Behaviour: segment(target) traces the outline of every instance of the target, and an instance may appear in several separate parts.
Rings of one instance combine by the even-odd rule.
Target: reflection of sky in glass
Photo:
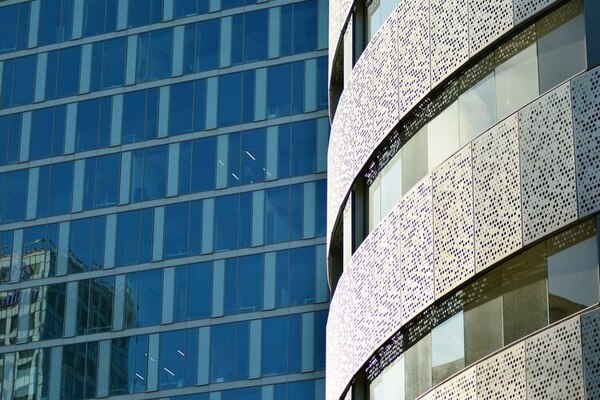
[[[548,277],[549,293],[585,306],[589,306],[598,302],[599,292],[597,250],[596,238],[593,237],[568,248],[552,256],[548,257]]]
[[[435,367],[464,358],[464,324],[463,313],[462,311],[441,324],[432,331],[432,366]]]

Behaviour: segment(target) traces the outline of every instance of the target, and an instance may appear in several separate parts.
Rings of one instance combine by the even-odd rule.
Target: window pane
[[[432,384],[431,367],[431,345],[431,335],[428,334],[405,352],[405,369],[406,399],[414,399],[427,390],[431,388]]]
[[[218,68],[219,54],[220,19],[213,19],[208,21],[198,23],[197,36],[197,52],[196,71],[205,71]]]
[[[238,293],[237,298],[238,304],[237,311],[241,313],[259,311],[262,309],[263,297],[263,259],[262,255],[254,255],[252,256],[240,257],[238,260]]]
[[[211,326],[211,333],[210,337],[211,341],[210,372],[210,379],[211,383],[219,383],[229,381],[234,379],[235,354],[235,323],[229,324]]]
[[[193,283],[193,290],[189,291],[187,302],[187,320],[193,320],[210,317],[212,306],[212,262],[206,262],[202,263],[191,264],[188,269],[188,281]]]
[[[164,197],[166,188],[167,149],[167,146],[161,146],[157,147],[149,148],[145,150],[143,186],[142,201],[155,199]]]
[[[116,255],[116,265],[120,266],[133,264],[138,262],[139,248],[140,234],[139,230],[140,226],[140,211],[129,211],[131,212],[119,213],[117,219],[117,243],[121,244],[117,246]]]
[[[66,162],[64,163],[56,164],[52,165],[51,176],[51,180],[49,200],[49,216],[64,214],[70,212],[71,208],[73,179],[73,162]]]
[[[236,74],[223,75],[219,77],[218,113],[218,126],[226,126],[240,123],[241,115],[241,96],[231,96],[232,93],[242,93],[242,73],[234,73]]]
[[[301,305],[314,303],[315,299],[315,256],[313,247],[303,247],[305,248],[294,249],[290,251],[290,300],[291,306]]]
[[[12,106],[27,104],[32,103],[33,99],[34,85],[34,79],[31,78],[35,76],[36,64],[36,55],[24,57],[15,59],[14,64],[14,78],[12,102]]]
[[[214,243],[215,251],[231,250],[237,248],[238,236],[238,213],[239,195],[232,195],[230,196],[219,197],[215,199]]]
[[[294,4],[294,53],[299,53],[316,50],[317,34],[317,3],[315,0],[311,0]]]
[[[159,390],[183,387],[184,369],[186,352],[185,345],[185,330],[166,332],[160,334],[159,375]]]
[[[291,176],[297,176],[309,174],[316,172],[316,120],[309,120],[291,124],[291,147],[293,150],[291,153]]]
[[[425,126],[414,135],[401,149],[402,165],[402,184],[403,194],[407,193],[411,188],[427,174],[428,170],[427,148],[428,142],[427,127]]]
[[[242,146],[241,151],[242,171],[241,178],[242,184],[256,183],[264,181],[265,161],[265,137],[263,128],[258,130],[247,131],[242,134]]]
[[[465,145],[482,133],[496,121],[495,86],[494,74],[491,73],[459,97],[460,131],[460,146]]]
[[[31,130],[30,151],[29,160],[35,160],[45,158],[52,155],[53,124],[54,116],[54,107],[36,110],[32,113],[32,123]]]
[[[283,187],[268,190],[266,191],[265,202],[265,224],[266,240],[267,244],[277,243],[287,241],[289,240],[290,232],[289,219],[290,221],[289,187]]]
[[[459,112],[458,101],[456,101],[436,117],[429,123],[427,128],[428,142],[428,170],[431,171],[439,165],[455,152],[459,149]]]
[[[210,137],[210,138],[194,140],[193,142],[191,182],[191,189],[193,193],[214,189],[215,185],[216,148],[216,137]]]
[[[139,272],[139,294],[137,318],[137,323],[135,326],[141,327],[159,324],[161,319],[161,313],[162,303],[161,299],[162,283],[162,270],[151,270],[153,271]]]
[[[289,115],[291,111],[291,87],[290,82],[292,82],[291,75],[291,64],[285,64],[281,65],[275,66],[268,68],[268,76],[267,80],[268,87],[267,96],[268,118],[275,118]]]
[[[250,12],[245,14],[244,45],[244,62],[248,62],[252,61],[265,59],[267,57],[268,31],[268,10],[259,10],[261,11]]]
[[[90,280],[90,301],[88,327],[88,332],[91,333],[105,332],[109,331],[112,327],[113,299],[114,287],[114,277],[110,276]]]
[[[171,93],[170,95],[169,130],[170,134],[176,134],[188,132],[191,132],[193,128],[193,117],[194,82],[186,82],[170,86]]]
[[[288,317],[282,317],[263,319],[262,338],[262,375],[266,376],[284,374],[287,372],[288,326]]]
[[[121,158],[119,154],[114,154],[97,158],[97,183],[95,203],[95,207],[99,208],[116,205],[118,201],[119,191],[120,161]]]
[[[462,311],[432,329],[431,338],[432,336],[432,376],[434,385],[438,383],[464,367],[464,320]]]
[[[124,83],[125,73],[125,59],[126,47],[125,38],[116,38],[118,39],[108,40],[104,42],[104,48],[102,78],[102,88],[108,88],[121,85]]]
[[[164,255],[165,258],[170,258],[183,257],[188,255],[188,233],[190,228],[189,225],[189,202],[166,206],[165,208]]]

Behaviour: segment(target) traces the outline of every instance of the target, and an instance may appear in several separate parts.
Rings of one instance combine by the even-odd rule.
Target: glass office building
[[[325,333],[329,296],[325,260],[325,221],[327,146],[329,131],[327,111],[327,31],[328,5],[326,0],[9,0],[0,2],[0,386],[3,399],[86,399],[91,398],[239,400],[270,399],[324,399]]]

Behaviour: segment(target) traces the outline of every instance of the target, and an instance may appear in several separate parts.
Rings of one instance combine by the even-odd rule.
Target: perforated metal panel
[[[409,111],[431,88],[430,48],[428,44],[430,40],[429,17],[430,8],[429,2],[418,0],[405,0],[400,3],[397,10],[398,32],[398,49],[412,49],[408,51],[399,51],[398,58],[399,104],[399,113],[403,114]]]
[[[434,226],[435,293],[436,298],[440,297],[474,274],[473,202],[471,146],[466,146],[440,166],[433,174],[433,204]]]
[[[557,2],[557,0],[514,0],[514,14],[515,24],[518,24],[531,17],[545,8]]]
[[[567,83],[539,99],[519,112],[523,221],[523,242],[527,244],[575,220],[577,216],[573,135],[573,127],[569,84]]]
[[[435,400],[477,400],[477,380],[476,367],[471,367],[470,369],[466,370],[459,375],[448,381],[435,390]]]
[[[473,142],[473,174],[475,253],[475,261],[476,271],[480,271],[522,247],[521,212],[520,179],[518,129],[518,117],[513,116],[494,127]]]
[[[354,163],[352,173],[352,178],[358,174],[361,168],[367,161],[373,150],[375,142],[374,121],[376,113],[374,106],[378,93],[374,92],[374,87],[380,78],[369,74],[373,69],[371,64],[373,52],[371,46],[364,51],[354,68],[353,77],[349,88],[352,99],[352,112],[346,116],[346,122],[350,124],[345,134],[351,133],[354,147]]]
[[[400,221],[401,265],[401,292],[402,314],[403,320],[407,321],[416,315],[428,304],[434,300],[433,233],[432,184],[431,176],[427,176],[412,189],[401,201]]]
[[[493,1],[485,0],[469,0],[469,48],[471,56],[489,44],[495,39],[513,27],[513,0],[497,0]]]
[[[600,210],[600,86],[600,67],[570,82],[571,84],[576,160],[578,209],[580,218]]]
[[[432,70],[431,74],[432,82],[434,86],[469,58],[469,37],[468,0],[431,0],[431,64]]]
[[[398,79],[398,17],[397,12],[393,12],[369,43],[370,58],[369,73],[373,80],[373,85],[370,89],[374,95],[371,105],[374,112],[372,124],[373,128],[374,143],[372,148],[386,136],[398,122],[400,116],[398,106],[399,91],[400,83]]]
[[[596,310],[581,316],[581,332],[584,379],[586,398],[591,399],[595,399],[600,398],[600,310]]]
[[[506,350],[488,359],[477,365],[478,400],[523,400],[527,399],[526,364],[525,343],[523,342],[513,346]]]
[[[552,328],[526,341],[527,369],[527,398],[532,400],[553,398],[558,399],[580,399],[584,398],[581,346],[580,323],[579,318],[574,318],[564,323]]]

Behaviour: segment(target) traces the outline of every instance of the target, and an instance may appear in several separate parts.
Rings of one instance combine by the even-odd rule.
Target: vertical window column
[[[213,250],[213,242],[214,220],[214,198],[210,198],[203,201],[202,206],[202,240],[201,253],[204,254],[211,253]]]
[[[123,329],[124,323],[125,292],[126,284],[126,275],[119,275],[115,277],[114,305],[113,312],[113,331],[118,331]]]
[[[110,138],[110,146],[117,146],[121,144],[122,129],[123,115],[123,94],[113,96],[112,103],[111,123]],[[137,118],[141,118],[141,116],[136,116]]]
[[[77,107],[78,103],[72,103],[67,105],[66,118],[65,139],[64,150],[64,154],[70,154],[74,152],[75,146],[76,129],[77,121]]]
[[[264,191],[256,191],[252,193],[252,241],[251,245],[252,247],[264,245],[264,217],[263,219],[264,211]]]
[[[83,28],[84,6],[83,4],[85,0],[74,0],[73,9],[73,13],[72,32],[71,39],[77,39],[82,37]]]
[[[129,203],[130,188],[131,182],[131,152],[125,152],[121,154],[121,168],[120,187],[119,192],[120,194],[119,205],[121,205]]]
[[[98,360],[97,387],[96,397],[105,397],[109,396],[110,372],[110,365],[111,343],[111,339],[105,340],[99,342]]]
[[[32,0],[31,3],[30,15],[29,24],[28,48],[32,48],[37,46],[38,36],[39,23],[40,7],[40,0]]]
[[[27,196],[26,214],[25,219],[28,220],[35,219],[37,214],[37,200],[38,196],[39,174],[39,167],[29,169],[29,174]]]
[[[173,322],[174,301],[175,285],[175,268],[168,268],[163,270],[162,307],[162,324],[168,324]]]
[[[83,206],[84,184],[86,168],[86,159],[75,160],[74,167],[74,182],[73,187],[72,208],[72,212],[79,212],[83,210]]]
[[[165,137],[168,135],[169,119],[170,90],[170,86],[164,86],[159,88],[159,107],[158,130],[158,137]]]
[[[79,295],[78,297],[79,287],[79,281],[67,282],[66,295],[65,315],[64,334],[65,337],[72,337],[76,335],[76,330],[78,305]]]
[[[169,21],[173,19],[173,0],[163,0],[163,16],[162,21]]]
[[[258,378],[261,376],[261,358],[262,348],[261,350],[262,342],[262,320],[259,319],[250,321],[249,338],[249,366],[248,377],[249,379]]]
[[[225,281],[225,260],[218,260],[213,263],[213,286],[212,317],[219,317],[224,315],[224,303]]]
[[[216,183],[215,188],[218,189],[224,188],[227,186],[228,176],[228,171],[227,164],[228,166],[229,143],[229,135],[221,135],[217,137],[217,162]]]
[[[314,313],[303,313],[302,316],[302,372],[309,372],[314,370],[314,328],[315,322]]]
[[[209,0],[209,12],[214,12],[220,10],[221,6],[221,0]]]
[[[39,53],[37,58],[36,75],[34,95],[34,102],[42,102],[45,98],[46,77],[47,71],[47,63],[48,53]],[[1,81],[1,75],[0,78]]]
[[[117,214],[106,215],[105,247],[104,250],[104,261],[103,268],[106,269],[113,268],[115,264],[116,239],[117,225]]]
[[[207,100],[206,109],[206,123],[205,127],[207,130],[216,128],[217,124],[217,115],[218,93],[218,77],[212,77],[207,79],[207,89],[206,96]]]
[[[56,271],[56,275],[58,276],[66,274],[68,270],[68,266],[69,242],[69,235],[70,225],[69,221],[68,221],[59,224],[58,256]]]
[[[329,291],[327,277],[327,271],[326,258],[327,260],[325,245],[320,245],[315,248],[316,256],[316,270],[315,275],[316,297],[315,302],[320,303],[329,301]]]
[[[269,17],[268,40],[268,58],[275,58],[279,57],[280,53],[280,41],[281,19],[281,7],[274,7],[269,9]]]
[[[150,334],[149,337],[148,353],[147,380],[147,391],[156,391],[158,384],[158,371],[159,349],[159,334]]]
[[[311,112],[317,110],[317,59],[309,59],[305,60],[304,71],[305,74],[304,79],[304,112]]]
[[[126,70],[126,74],[125,85],[131,85],[135,83],[136,73],[138,35],[132,35],[127,37],[127,55]]]
[[[220,61],[219,65],[221,68],[231,66],[232,40],[232,16],[221,18],[220,45]]]
[[[165,213],[164,207],[154,207],[153,248],[152,261],[160,261],[163,257],[163,250],[164,228],[164,217]]]
[[[328,21],[329,13],[328,15],[329,8],[327,0],[317,0],[317,6],[318,10],[317,15],[318,20],[317,31],[317,49],[326,49],[328,46]]]
[[[116,29],[117,31],[122,30],[127,28],[128,6],[128,0],[118,0],[117,11],[117,24]]]
[[[200,327],[198,337],[198,359],[197,363],[198,367],[197,374],[197,385],[207,385],[209,382],[210,358],[210,327]]]
[[[92,44],[87,44],[82,47],[82,57],[80,74],[80,78],[79,93],[82,94],[90,92],[90,84],[92,65]]]
[[[255,69],[254,108],[254,120],[258,121],[266,119],[267,103],[267,69],[265,68]]]
[[[18,320],[17,339],[17,343],[25,343],[28,341],[29,327],[30,318],[32,309],[31,311],[30,307],[31,303],[32,288],[27,288],[20,291],[19,302]]]
[[[271,252],[273,253],[266,253],[264,256],[264,281],[263,285],[264,287],[263,310],[270,310],[275,308],[276,300],[276,261],[277,253]]]
[[[271,126],[266,129],[266,169],[265,180],[269,181],[274,180],[278,178],[278,170],[279,148],[279,126]]]
[[[21,268],[22,257],[23,235],[23,230],[15,230],[13,233],[13,243],[12,252],[11,265],[10,282],[17,282],[20,280]]]
[[[316,186],[315,182],[308,182],[303,185],[303,239],[311,238],[315,236],[315,218],[316,196]]]
[[[180,143],[173,143],[169,145],[168,156],[168,162],[167,185],[167,197],[172,197],[178,194],[179,175],[180,147]]]
[[[326,172],[327,164],[327,152],[329,136],[329,122],[328,118],[320,118],[317,122],[317,164],[316,173]]]
[[[13,397],[14,369],[15,371],[15,353],[8,353],[4,355],[4,365],[2,391],[2,399],[12,399]]]
[[[173,39],[173,48],[172,71],[172,76],[174,77],[182,75],[183,71],[184,44],[185,26],[181,25],[174,28]]]

